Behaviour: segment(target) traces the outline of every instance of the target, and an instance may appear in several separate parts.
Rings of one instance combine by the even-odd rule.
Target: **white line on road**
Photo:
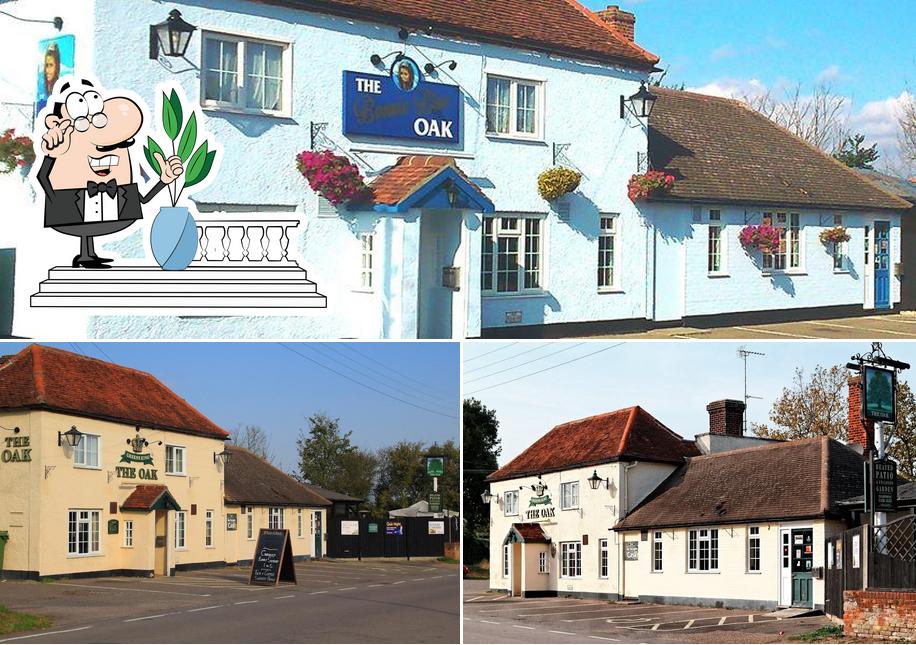
[[[275,597],[275,599],[282,599],[293,598],[296,596],[293,594],[291,595],[287,595]]]
[[[563,635],[576,635],[575,633],[562,631],[554,630],[549,630],[549,633],[551,633]]]
[[[396,585],[402,584],[406,582],[405,580],[400,580],[402,581],[397,581],[391,584]]]
[[[425,578],[415,578],[417,579],[413,579],[413,581],[423,581],[427,579]]]
[[[718,624],[718,625],[722,625],[724,624],[728,617],[729,616],[723,616],[720,620]]]
[[[236,605],[240,605],[249,604],[260,602],[257,600],[251,600],[247,601],[239,601],[232,604]]]
[[[26,639],[37,637],[54,635],[59,634],[75,632],[90,629],[93,625],[76,628],[49,632],[44,632],[30,635],[20,636],[4,639],[0,639],[0,643]]]
[[[136,591],[150,593],[166,594],[201,597],[208,597],[213,594],[202,594],[145,589],[109,586],[105,586],[85,584],[54,582],[53,585],[95,589],[99,589],[123,591]]]
[[[589,636],[589,638],[601,640],[603,640],[615,642],[619,642],[619,639],[597,636]]]
[[[692,619],[688,621],[683,629],[688,629],[694,624],[695,620],[696,619]]]
[[[167,613],[163,614],[153,615],[149,616],[130,619],[123,620],[125,623],[141,621],[159,618],[171,615]]]
[[[186,613],[191,613],[214,609],[217,608],[223,607],[225,605],[215,605],[213,606],[209,606],[205,607],[186,610],[188,612]]]
[[[483,623],[496,625],[500,624],[499,622],[486,620],[482,620],[479,622]]]
[[[517,628],[530,630],[534,630],[535,628],[533,627],[521,625],[512,625],[512,627]]]
[[[382,584],[372,584],[368,585],[369,588],[376,587],[380,587],[385,585]]]
[[[817,339],[818,337],[814,336],[810,336],[777,331],[759,328],[751,328],[735,326],[731,328],[733,329],[746,332],[756,332],[773,335],[796,338],[809,339]]]
[[[326,591],[315,591],[317,592],[312,592],[308,595],[316,595],[329,593]]]
[[[342,591],[353,590],[357,589],[357,587],[345,587],[347,588],[342,588],[337,591]]]

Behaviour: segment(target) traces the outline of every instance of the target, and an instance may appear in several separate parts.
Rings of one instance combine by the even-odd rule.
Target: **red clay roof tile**
[[[149,485],[141,484],[136,487],[121,505],[121,510],[149,511],[157,501],[163,494],[168,493],[167,487],[163,485]]]
[[[32,344],[0,364],[0,409],[43,409],[153,428],[169,430],[224,440],[229,438],[229,434],[206,417],[153,376],[145,372],[50,347]]]
[[[476,184],[465,175],[457,165],[454,158],[446,156],[433,156],[414,155],[400,157],[396,164],[378,175],[370,185],[374,202],[378,204],[393,205],[400,203],[424,185],[449,166],[453,167],[458,174],[472,186],[476,188],[480,194],[486,197]]]
[[[516,523],[511,526],[521,537],[524,542],[531,543],[546,543],[550,541],[547,537],[539,523]]]
[[[507,464],[489,476],[489,482],[628,459],[670,463],[682,463],[686,457],[698,454],[695,444],[686,441],[639,406],[635,406],[558,425]]]
[[[592,12],[575,0],[420,0],[259,0],[267,4],[278,4],[310,11],[320,11],[371,22],[384,23],[447,36],[455,36],[502,44],[516,48],[539,51],[592,61],[621,64],[640,69],[651,69],[660,59],[617,32]]]

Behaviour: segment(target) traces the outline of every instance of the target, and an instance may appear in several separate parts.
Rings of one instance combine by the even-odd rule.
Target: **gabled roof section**
[[[0,364],[0,409],[43,409],[85,417],[226,440],[230,435],[206,417],[151,374],[105,361],[34,343]]]
[[[323,507],[331,505],[332,502],[246,449],[233,445],[228,447],[231,455],[225,466],[225,488],[224,495],[226,503],[244,505],[294,506],[301,507]]]
[[[303,483],[303,486],[320,496],[334,503],[340,502],[343,503],[361,503],[365,500],[324,488],[313,484]]]
[[[511,527],[509,532],[504,540],[504,544],[512,542],[533,543],[549,543],[550,539],[545,534],[540,524],[536,523],[514,523]]]
[[[660,59],[619,34],[597,16],[575,0],[268,0],[255,0],[267,4],[281,5],[309,11],[325,12],[367,22],[388,24],[421,32],[498,44],[514,48],[529,50],[649,71]]]
[[[916,205],[916,179],[906,179],[883,173],[874,170],[862,169],[857,169],[858,173],[877,184],[885,190],[909,202],[913,205]]]
[[[652,167],[672,174],[677,179],[667,195],[656,197],[652,201],[679,201],[798,208],[905,210],[910,204],[802,140],[737,100],[653,87],[658,99],[649,119],[649,154]]]
[[[130,511],[147,512],[158,509],[165,510],[172,510],[181,511],[180,506],[164,485],[138,485],[125,500],[120,507],[122,511]]]
[[[820,437],[693,457],[680,467],[645,500],[615,526],[615,530],[626,530],[817,518],[838,515],[841,501],[861,491],[863,484],[863,458],[852,449],[833,439]]]
[[[386,212],[405,212],[411,208],[467,208],[482,212],[493,212],[494,205],[478,186],[460,170],[452,157],[442,156],[405,156],[399,158],[395,165],[384,171],[371,183],[370,187],[376,210]],[[452,198],[447,192],[452,191]]]
[[[681,464],[687,456],[699,454],[693,442],[687,442],[639,406],[635,406],[558,425],[535,442],[518,456],[488,477],[489,482],[571,469],[626,459]]]

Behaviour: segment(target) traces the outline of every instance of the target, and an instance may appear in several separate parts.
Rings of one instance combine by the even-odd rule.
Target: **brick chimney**
[[[861,402],[862,392],[862,375],[848,376],[848,444],[857,444],[862,447],[865,457],[874,447],[875,443],[874,422],[868,421],[863,422]]]
[[[595,12],[598,17],[608,24],[616,32],[631,42],[635,40],[635,14],[622,10],[616,5],[610,5],[604,10]]]
[[[711,435],[743,436],[743,421],[746,404],[740,401],[727,399],[711,402],[706,408],[709,414],[709,431]]]

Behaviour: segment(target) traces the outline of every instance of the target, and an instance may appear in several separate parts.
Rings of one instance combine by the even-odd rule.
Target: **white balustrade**
[[[248,264],[279,263],[296,264],[288,258],[288,250],[290,242],[290,230],[299,226],[299,220],[256,218],[251,214],[215,213],[197,216],[198,251],[193,262],[199,266],[204,265],[242,263]]]

